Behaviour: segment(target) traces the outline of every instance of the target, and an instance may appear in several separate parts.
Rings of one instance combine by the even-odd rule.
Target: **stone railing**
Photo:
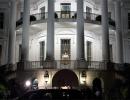
[[[57,60],[53,61],[36,61],[22,62],[18,62],[17,65],[17,70],[32,70],[36,69],[34,70],[39,69],[81,69],[96,70],[105,70],[109,69],[111,70],[115,69],[114,64],[115,63],[110,63],[99,61],[86,61],[82,60],[84,61],[78,60],[80,61],[76,60]]]
[[[54,13],[55,21],[72,21],[76,22],[77,16],[77,12],[75,11],[57,11]],[[46,21],[48,17],[48,12],[44,12],[46,13],[38,13],[30,15],[30,23],[33,22],[39,22]],[[96,21],[94,22],[101,21],[101,17],[99,16],[102,16],[97,14],[86,12],[85,11],[83,16],[84,16],[85,23],[86,21],[89,22],[93,22]],[[22,25],[23,21],[22,23],[22,18],[20,18],[16,23],[17,26]]]

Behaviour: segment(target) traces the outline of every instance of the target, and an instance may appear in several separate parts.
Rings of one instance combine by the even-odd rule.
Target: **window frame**
[[[4,30],[5,20],[5,13],[1,11],[0,12],[0,30]]]
[[[128,17],[127,15],[128,19],[128,30],[130,30],[130,12],[128,12]]]

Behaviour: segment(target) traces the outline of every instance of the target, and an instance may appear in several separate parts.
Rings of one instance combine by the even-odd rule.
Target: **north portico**
[[[115,73],[122,70],[125,66],[124,63],[130,63],[130,59],[129,48],[130,47],[129,32],[126,28],[127,27],[125,23],[128,22],[126,16],[129,11],[126,11],[127,7],[127,3],[120,0],[62,0],[10,0],[9,6],[10,8],[10,20],[9,33],[8,38],[4,39],[5,37],[0,38],[0,64],[6,58],[7,64],[12,67],[12,70],[16,72],[15,75],[16,79],[19,80],[23,86],[27,80],[31,81],[36,79],[38,82],[38,89],[55,88],[78,88],[88,87],[92,88],[93,82],[97,78],[101,81],[101,85],[104,93],[109,87],[111,83],[116,77]],[[8,50],[4,53],[6,47]],[[8,46],[3,46],[7,44],[8,41]],[[0,19],[2,16],[0,13]]]

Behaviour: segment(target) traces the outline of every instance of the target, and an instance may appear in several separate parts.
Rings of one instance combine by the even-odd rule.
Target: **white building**
[[[125,63],[130,63],[130,41],[129,37],[130,21],[130,12],[129,8],[130,2],[127,0],[122,1],[118,0],[110,1],[112,0],[20,0],[0,0],[0,65],[11,64],[16,65],[13,69],[18,69],[16,77],[23,82],[28,79],[37,78],[39,82],[39,88],[44,88],[48,85],[48,88],[52,88],[52,86],[58,86],[57,78],[59,78],[59,81],[65,81],[61,86],[66,84],[71,85],[75,87],[81,84],[87,83],[88,86],[92,86],[92,82],[94,78],[99,77],[103,82],[104,86],[102,85],[103,88],[109,84],[105,81],[108,76],[111,80],[115,77],[110,77],[111,73],[105,71],[112,69],[118,69],[126,67],[122,65]],[[73,73],[72,77],[67,78],[73,81],[77,79],[77,85],[66,83],[67,77],[70,77],[66,73]],[[44,76],[45,74],[49,74],[47,81]],[[61,76],[56,75],[61,72]],[[21,17],[24,20],[21,23]],[[15,23],[17,20],[17,28]],[[83,74],[85,73],[85,79]],[[60,80],[62,76],[63,80]]]

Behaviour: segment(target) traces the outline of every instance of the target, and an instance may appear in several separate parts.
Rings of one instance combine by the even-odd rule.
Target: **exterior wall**
[[[71,56],[71,60],[76,60],[76,43],[77,45],[76,36],[77,32],[76,31],[76,27],[75,23],[69,24],[71,23],[60,23],[59,26],[57,22],[55,25],[55,40],[54,38],[55,47],[54,51],[55,55],[55,60],[61,60],[61,39],[70,39],[71,41],[70,46],[71,44],[71,52],[70,50]],[[85,41],[84,39],[85,47],[85,57],[87,61],[87,41],[93,42],[92,43],[92,61],[101,61],[102,59],[102,43],[101,34],[92,32],[93,31],[89,31],[86,29],[85,28],[84,35]],[[46,46],[47,46],[46,42],[46,38],[47,30],[45,29],[46,30],[30,35],[29,53],[29,60],[32,61],[40,61],[40,41],[45,41],[44,60],[46,57]],[[110,31],[110,44],[112,44],[113,56],[113,61],[117,60],[116,59],[115,54],[115,35],[113,35],[113,32],[115,31]],[[21,34],[17,35],[16,56],[16,60],[18,63],[19,53],[19,44],[21,44]]]
[[[77,11],[77,2],[74,0],[64,0],[66,1],[62,0],[55,0],[55,11],[61,11],[61,5],[59,4],[64,3],[71,3],[71,9],[69,10],[73,11]],[[40,4],[38,3],[34,6],[32,6],[30,13],[31,14],[41,13],[40,9],[45,6],[45,12],[48,12],[47,3],[48,3],[47,0],[46,0],[41,3]],[[93,2],[88,0],[86,1],[84,1],[84,12],[86,12],[86,6],[90,7],[91,9],[92,7],[92,13],[99,14],[101,14],[101,9],[97,8]]]
[[[109,75],[108,72],[104,71],[96,71],[86,70],[86,77],[84,80],[81,76],[81,74],[82,70],[73,70],[73,71],[77,77],[79,82],[79,87],[75,87],[75,88],[79,88],[79,89],[83,87],[81,86],[85,86],[84,85],[89,87],[92,88],[92,84],[94,79],[97,78],[99,78],[101,81],[102,88],[103,92],[107,92],[110,87],[111,87],[113,82],[114,82],[115,77],[113,72],[109,72]],[[55,74],[59,71],[61,70],[50,69],[46,69],[48,70],[35,70],[33,71],[29,70],[31,71],[18,72],[17,74],[17,78],[16,78],[22,86],[25,86],[25,82],[28,80],[30,80],[30,82],[32,78],[37,78],[38,80],[38,85],[39,89],[52,88],[52,81]],[[48,71],[49,75],[49,79],[48,77],[47,82],[48,80],[47,85],[45,81],[47,80],[44,78],[45,71]],[[86,83],[85,85],[83,81],[84,81],[85,79]]]
[[[129,39],[125,39],[127,40],[124,40],[124,62],[126,63],[130,63],[130,52],[129,54],[130,50],[130,40]]]
[[[4,14],[4,28],[2,29],[0,29],[0,45],[2,45],[2,54],[1,63],[2,65],[7,64],[8,56],[8,42],[9,28],[10,27],[9,24],[9,20],[10,10],[10,6],[8,2],[10,1],[6,0],[4,1],[0,1],[0,12],[3,12]]]
[[[122,19],[122,33],[124,38],[123,43],[124,41],[124,45],[122,46],[124,46],[123,50],[124,54],[124,62],[126,63],[130,63],[130,54],[129,56],[130,48],[130,39],[129,41],[130,36],[129,33],[130,35],[130,30],[128,28],[128,13],[130,13],[130,5],[129,7],[130,3],[130,2],[126,0],[124,1],[126,2],[122,3],[122,13],[121,11],[122,15],[121,13],[122,17],[121,15]]]
[[[88,35],[85,36],[85,47],[86,45],[86,41],[90,39],[93,43],[92,52],[92,60],[95,61],[101,61],[102,59],[101,54],[102,56],[101,43],[101,34],[100,36],[96,35],[94,35],[90,37],[88,33],[84,32]],[[129,2],[126,2],[121,5],[122,7],[122,32],[124,40],[125,41],[127,41],[126,36],[128,39],[129,35],[128,34],[130,33],[128,29],[127,30],[128,24],[125,23],[128,23],[128,18],[127,14],[129,11]],[[55,50],[55,58],[56,60],[60,60],[60,43],[60,38],[65,38],[63,37],[70,38],[74,36],[66,35],[57,35],[59,34],[56,29],[55,34],[55,45],[56,43]],[[55,11],[61,11],[60,3],[71,3],[71,11],[76,11],[77,7],[76,1],[74,0],[65,0],[67,1],[61,0],[56,0],[55,3]],[[84,12],[86,12],[86,6],[92,8],[92,13],[101,14],[101,8],[100,6],[93,3],[88,0],[86,0],[84,3]],[[30,55],[30,60],[39,60],[39,53],[35,53],[34,55],[36,56],[31,55],[33,51],[34,54],[33,48],[37,47],[38,48],[39,48],[39,43],[36,44],[38,46],[33,46],[31,43],[35,44],[35,40],[37,41],[38,40],[32,38],[32,40],[30,40]],[[40,13],[40,7],[41,9],[44,5],[45,7],[45,12],[47,12],[47,0],[46,0],[41,3],[38,3],[36,7],[33,8],[35,9],[31,9],[31,14]],[[115,47],[116,49],[115,39],[115,35],[114,31],[112,35],[110,30],[110,44],[112,44],[113,50],[113,61],[116,62]],[[76,36],[70,40],[74,40],[75,43],[71,43],[72,47],[73,46],[71,50],[72,50],[71,53],[73,56],[72,58],[71,56],[71,60],[74,60],[76,57],[75,52],[76,54],[76,49],[73,48],[76,48]],[[115,17],[115,10],[114,3],[111,3],[111,6],[109,6],[109,12],[111,12],[111,17],[114,21]],[[130,51],[125,49],[129,47],[125,47],[126,46],[124,42],[124,44],[124,62],[129,62],[126,52],[126,51]],[[65,32],[67,30],[68,26],[65,30],[65,28],[59,30],[62,30],[60,34]],[[75,30],[72,32],[76,33],[76,29],[72,29]],[[86,53],[86,46],[85,48],[85,55]],[[96,47],[96,52],[94,51]],[[86,54],[85,57],[86,58],[87,58]],[[94,30],[96,30],[95,27]],[[94,34],[96,34],[95,31]],[[38,49],[36,50],[39,51]],[[71,35],[71,32],[70,33]]]

